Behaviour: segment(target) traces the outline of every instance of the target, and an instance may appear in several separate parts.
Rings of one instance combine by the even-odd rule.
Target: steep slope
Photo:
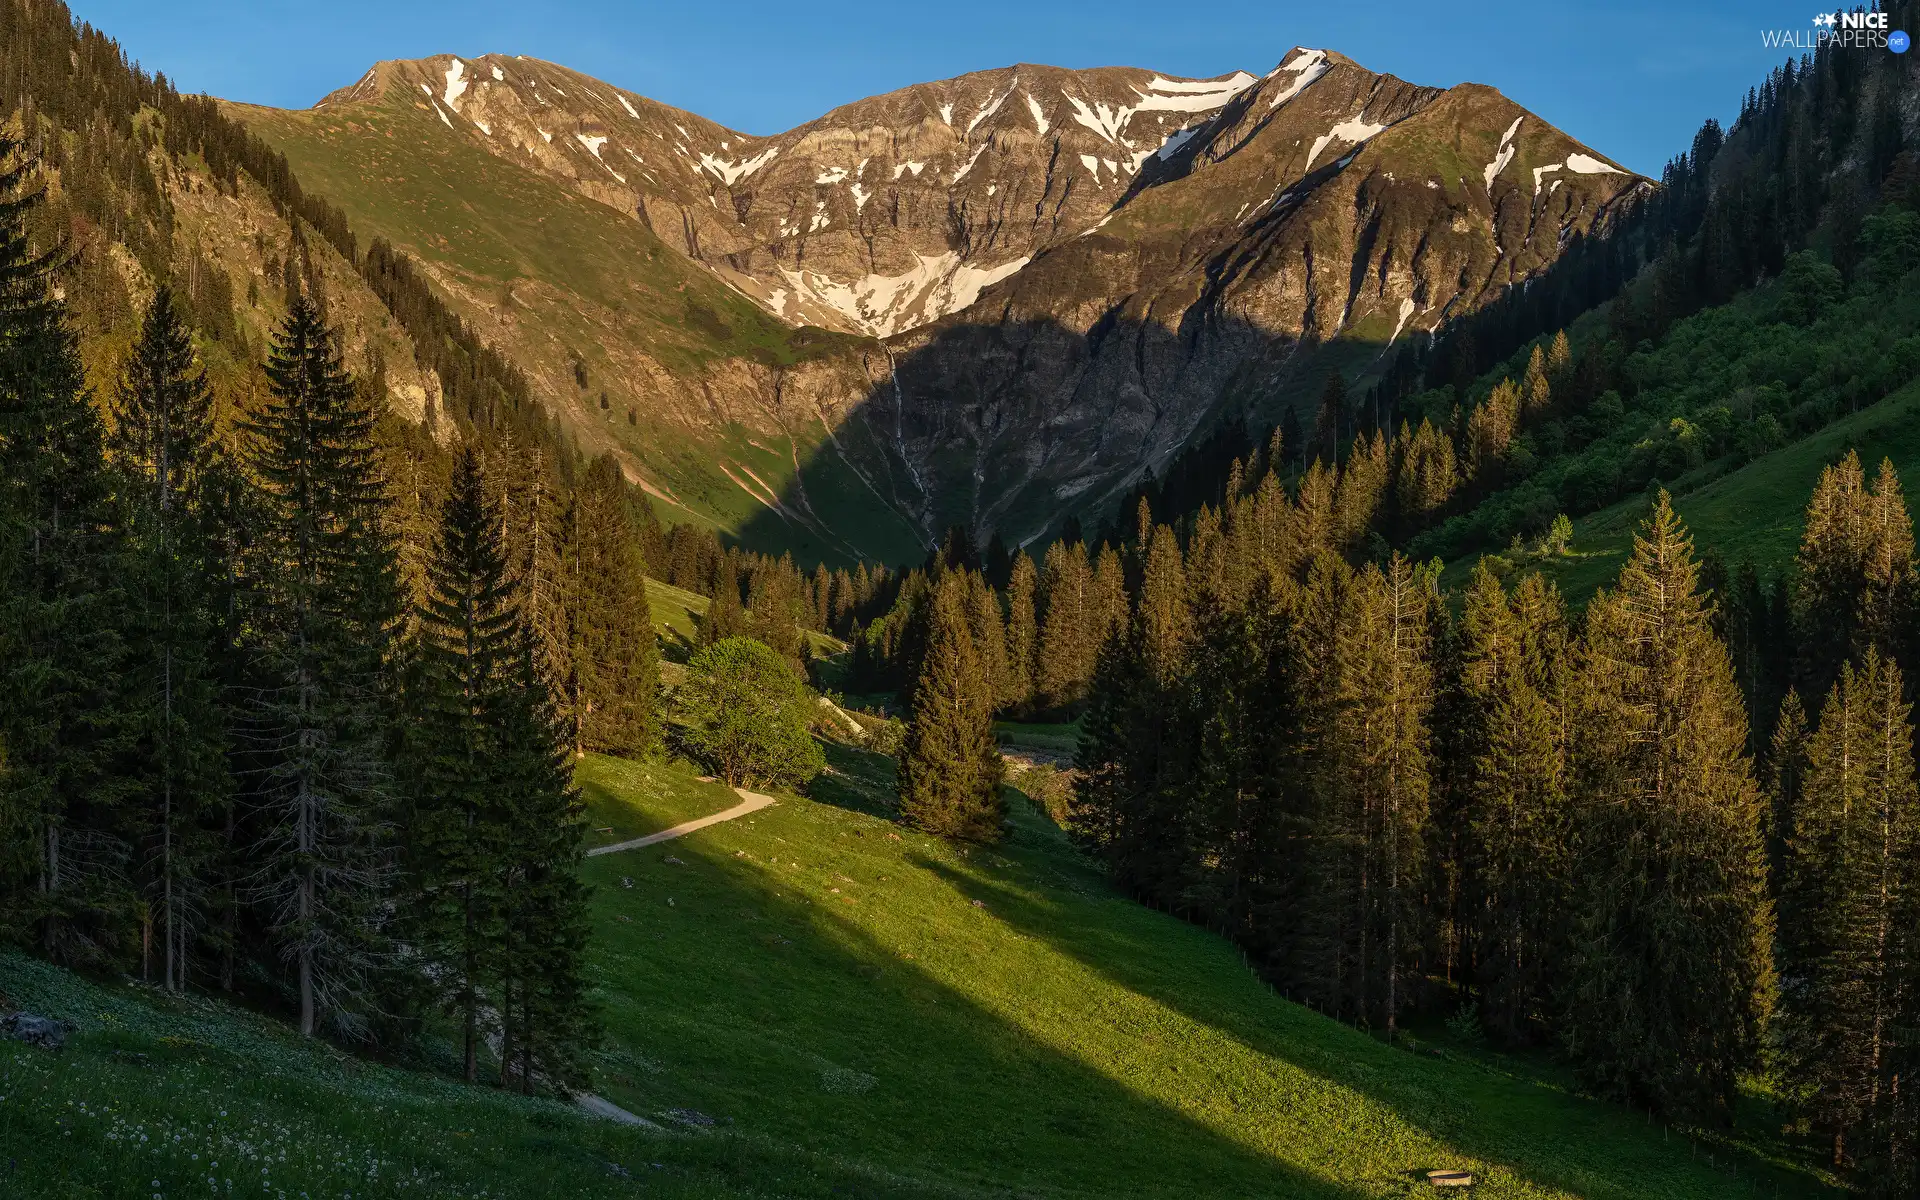
[[[1644,182],[1483,86],[1431,89],[1373,72],[1332,51],[1294,49],[1269,73],[1187,81],[1127,67],[1077,71],[1025,64],[912,87],[847,105],[777,137],[748,136],[548,63],[494,55],[385,62],[306,113],[238,109],[364,225],[426,258],[468,318],[527,365],[546,397],[593,446],[620,449],[657,495],[763,545],[906,558],[955,522],[1027,542],[1073,513],[1093,516],[1218,419],[1270,421],[1334,367],[1361,378],[1380,366],[1385,346],[1479,305],[1553,261],[1570,236],[1601,226]]]
[[[1097,227],[1047,253],[968,312],[893,340],[900,385],[875,401],[898,406],[901,452],[935,479],[957,459],[965,475],[928,488],[937,524],[957,520],[1025,534],[1045,528],[1062,506],[1098,513],[1146,469],[1158,469],[1219,413],[1274,423],[1282,406],[1318,389],[1330,367],[1364,376],[1396,339],[1478,306],[1552,262],[1571,235],[1592,229],[1645,184],[1486,87],[1466,84],[1441,93],[1364,71],[1337,54],[1297,50],[1273,73],[1235,99],[1163,164],[1144,174],[1122,205]]]
[[[881,348],[844,335],[789,327],[668,246],[631,215],[575,193],[535,170],[488,153],[463,133],[449,137],[446,111],[435,99],[395,86],[378,102],[295,113],[231,106],[258,133],[290,156],[309,185],[334,198],[366,237],[382,236],[413,255],[447,299],[483,338],[522,366],[539,396],[590,453],[614,451],[660,506],[663,519],[702,522],[737,532],[758,515],[771,514],[780,527],[761,543],[792,548],[809,559],[902,558],[918,554],[917,534],[851,472],[833,467],[819,448],[841,422],[840,405],[870,387],[869,365],[886,368]],[[793,481],[803,459],[817,468],[804,489]]]

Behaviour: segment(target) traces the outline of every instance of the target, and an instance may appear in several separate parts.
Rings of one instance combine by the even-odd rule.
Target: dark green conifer
[[[271,399],[246,425],[257,527],[250,551],[250,636],[261,679],[246,707],[247,774],[264,829],[253,880],[280,959],[291,971],[302,1033],[312,1035],[323,1021],[353,1029],[371,997],[371,978],[383,960],[384,906],[392,876],[392,778],[386,743],[392,716],[390,666],[400,601],[396,551],[383,526],[385,485],[374,440],[375,415],[340,362],[335,336],[309,298],[295,295],[267,363]]]
[[[148,979],[157,956],[162,984],[169,991],[184,987],[190,942],[209,911],[220,813],[230,799],[228,721],[220,693],[218,600],[228,565],[220,557],[218,523],[232,515],[224,510],[226,467],[215,440],[212,396],[167,288],[155,293],[113,396],[111,450],[121,484],[128,527],[129,657],[125,678],[134,723],[136,880],[145,903],[142,973]],[[161,950],[151,953],[156,932]]]
[[[1035,691],[1036,659],[1039,637],[1036,615],[1036,594],[1038,575],[1031,558],[1022,549],[1013,558],[1007,596],[1008,615],[1006,625],[1007,690],[1004,699],[1006,706],[1020,711],[1033,702]]]
[[[1463,906],[1473,943],[1474,979],[1482,1024],[1504,1042],[1524,1041],[1546,1026],[1563,951],[1561,944],[1567,880],[1563,718],[1557,707],[1564,633],[1557,595],[1536,576],[1529,579],[1534,594],[1510,603],[1496,577],[1481,564],[1466,598],[1462,629],[1461,687],[1466,703],[1461,751],[1472,758],[1463,766],[1466,845]]]
[[[1772,912],[1766,895],[1762,805],[1745,752],[1745,718],[1725,649],[1712,634],[1689,537],[1663,491],[1639,534],[1616,591],[1598,595],[1589,607],[1571,728],[1570,787],[1575,862],[1563,1038],[1586,1079],[1607,1094],[1676,1114],[1710,1114],[1730,1109],[1739,1076],[1752,1065],[1770,1001]]]
[[[428,566],[427,597],[420,610],[420,678],[409,703],[413,809],[406,831],[412,904],[408,905],[420,950],[434,965],[432,976],[445,1006],[458,1018],[462,1030],[464,1077],[475,1082],[488,980],[496,973],[503,903],[498,863],[508,851],[500,735],[515,690],[525,627],[500,537],[501,515],[486,500],[477,456],[470,447],[458,453],[451,490],[444,504]]]
[[[648,754],[657,744],[658,650],[645,588],[645,571],[618,464],[608,455],[591,464],[575,495],[569,554],[573,710],[581,749],[631,756]]]
[[[43,197],[27,183],[33,166],[10,139],[0,135],[0,738],[9,768],[0,813],[0,928],[68,961],[102,964],[117,956],[130,905],[121,880],[129,849],[121,822],[127,781],[114,764],[128,746],[128,727],[116,692],[123,655],[123,601],[115,569],[120,537],[112,519],[101,423],[87,397],[78,347],[52,283],[62,256],[32,251],[26,230],[27,216]]]
[[[1781,1075],[1818,1129],[1831,1140],[1834,1166],[1844,1168],[1859,1159],[1873,1166],[1878,1144],[1894,1138],[1902,1069],[1912,1059],[1920,1013],[1920,967],[1914,962],[1920,917],[1920,793],[1915,786],[1910,715],[1898,669],[1869,647],[1858,670],[1844,664],[1807,746],[1805,784],[1794,811],[1781,887],[1779,952]]]
[[[1045,555],[1043,577],[1044,613],[1042,617],[1036,663],[1036,690],[1038,706],[1050,710],[1066,710],[1084,698],[1100,644],[1096,625],[1102,614],[1096,603],[1085,547],[1079,543],[1055,542]]]
[[[941,580],[932,597],[927,648],[913,693],[913,715],[898,762],[901,814],[916,826],[949,839],[993,843],[1001,838],[1005,807],[1001,789],[1003,766],[992,729],[993,703],[980,664],[967,615],[968,574],[952,570]]]

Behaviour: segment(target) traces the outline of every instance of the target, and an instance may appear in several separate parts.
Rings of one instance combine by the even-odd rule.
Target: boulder
[[[0,1015],[0,1037],[23,1042],[52,1052],[61,1049],[75,1028],[71,1023],[23,1012]]]

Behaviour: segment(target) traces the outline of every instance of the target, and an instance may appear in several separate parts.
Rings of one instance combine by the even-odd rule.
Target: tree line
[[[644,754],[658,743],[656,649],[647,610],[635,502],[610,459],[586,465],[562,494],[543,446],[471,439],[447,456],[395,433],[380,390],[348,373],[318,304],[296,293],[263,364],[268,396],[232,418],[218,411],[174,296],[159,287],[103,407],[88,395],[57,277],[63,258],[31,246],[32,163],[9,143],[0,153],[0,464],[0,931],[71,966],[132,971],[170,990],[219,988],[286,1008],[306,1032],[399,1042],[439,1015],[459,1026],[469,1080],[489,1055],[502,1086],[579,1083],[596,1025],[584,972],[585,892],[576,877],[582,820],[569,762],[582,749]]]
[[[1177,526],[1148,522],[1123,553],[1132,580],[1123,622],[1102,642],[1085,704],[1071,832],[1136,896],[1230,935],[1289,997],[1392,1038],[1412,1012],[1446,1014],[1502,1045],[1553,1046],[1596,1093],[1688,1120],[1731,1120],[1741,1079],[1765,1073],[1845,1170],[1876,1194],[1909,1194],[1920,1182],[1920,1114],[1903,1083],[1920,1050],[1920,798],[1913,777],[1912,687],[1901,667],[1919,648],[1912,524],[1890,463],[1870,483],[1851,454],[1821,476],[1793,576],[1772,582],[1701,559],[1663,491],[1652,505],[1617,581],[1574,615],[1549,581],[1482,562],[1458,596],[1440,588],[1438,566],[1354,553],[1337,514],[1343,480],[1289,491],[1275,470]]]

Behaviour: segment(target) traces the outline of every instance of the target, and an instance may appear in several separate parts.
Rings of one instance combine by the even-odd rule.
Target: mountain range
[[[1073,518],[1100,519],[1126,491],[1223,421],[1268,425],[1318,392],[1329,370],[1360,383],[1383,367],[1388,350],[1523,283],[1651,184],[1483,85],[1429,88],[1370,71],[1333,50],[1292,48],[1270,72],[1196,80],[1119,67],[1078,70],[1023,64],[910,87],[846,105],[781,135],[754,137],[544,61],[498,55],[383,62],[305,111],[229,106],[362,230],[412,253],[456,312],[526,372],[538,397],[590,452],[613,451],[669,519],[711,523],[756,545],[829,560],[916,558],[951,525],[1030,544]]]

